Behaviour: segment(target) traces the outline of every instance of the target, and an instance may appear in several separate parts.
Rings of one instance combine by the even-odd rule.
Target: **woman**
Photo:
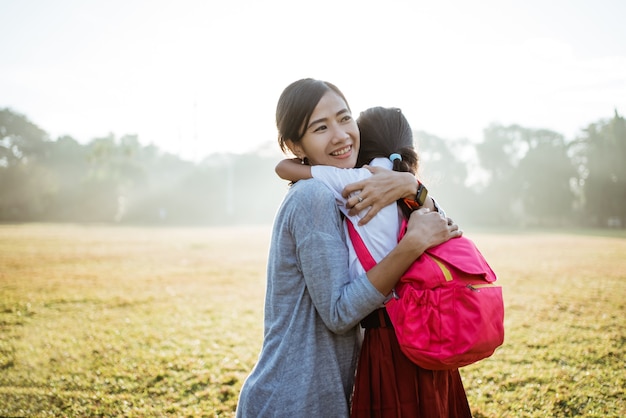
[[[382,306],[360,322],[366,331],[359,358],[351,409],[351,418],[390,417],[469,418],[471,413],[458,369],[434,371],[421,368],[409,360],[401,350],[386,309]],[[357,167],[367,164],[417,174],[418,157],[414,147],[412,130],[408,121],[398,108],[373,107],[362,112],[357,120],[361,138],[361,144]],[[311,166],[299,164],[297,159],[286,159],[277,164],[276,171],[281,178],[292,181],[310,178],[319,179],[333,191],[337,202],[343,205],[344,199],[341,195],[345,185],[370,176],[370,172],[366,168],[344,169],[321,165]],[[380,260],[396,246],[400,223],[398,205],[394,203],[384,208],[366,225],[359,227],[360,215],[348,216],[374,260]],[[351,251],[350,262],[351,278],[366,271],[357,260],[356,252]],[[431,197],[425,204],[440,211]],[[399,207],[406,213],[410,213],[403,201]],[[352,248],[350,240],[347,245]]]
[[[264,342],[258,361],[242,388],[237,409],[237,417],[347,417],[359,345],[359,321],[383,303],[400,276],[423,251],[461,234],[455,225],[450,225],[436,213],[423,209],[412,214],[407,233],[394,250],[371,270],[353,280],[349,279],[347,251],[341,217],[331,191],[322,183],[313,179],[298,182],[291,187],[276,215],[268,260],[265,311]],[[284,90],[277,105],[276,118],[281,149],[299,153],[312,165],[322,164],[348,168],[355,165],[360,144],[360,135],[344,95],[334,85],[319,80],[303,79],[293,83]],[[354,198],[352,202],[356,211],[372,206],[368,215],[400,198],[415,196],[418,185],[410,174],[379,173],[372,177],[377,183],[364,188],[360,198]]]

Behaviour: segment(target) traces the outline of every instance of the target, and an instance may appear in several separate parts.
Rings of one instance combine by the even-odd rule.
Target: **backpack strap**
[[[346,218],[347,226],[350,238],[358,258],[361,264],[366,271],[370,270],[373,267],[377,264],[360,236],[356,230],[350,219]]]

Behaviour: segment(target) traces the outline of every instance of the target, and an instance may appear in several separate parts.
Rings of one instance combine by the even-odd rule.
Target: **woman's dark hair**
[[[276,124],[278,131],[278,140],[280,148],[284,152],[288,151],[286,141],[290,140],[294,143],[299,143],[304,135],[306,126],[309,124],[310,118],[315,108],[325,93],[329,91],[332,91],[342,98],[349,110],[350,110],[348,103],[343,94],[336,86],[328,82],[310,78],[306,78],[294,82],[285,88],[279,99],[276,110]]]
[[[362,112],[357,120],[360,133],[360,148],[357,163],[357,168],[367,164],[373,159],[378,157],[389,158],[391,154],[399,154],[402,158],[393,161],[393,170],[416,174],[418,166],[418,156],[414,148],[413,136],[411,127],[399,108],[372,107]]]

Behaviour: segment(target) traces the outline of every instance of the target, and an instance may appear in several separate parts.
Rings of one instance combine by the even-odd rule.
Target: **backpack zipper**
[[[498,287],[498,286],[492,283],[487,283],[485,284],[468,284],[466,287],[471,290],[476,292],[480,292],[480,289],[490,287]]]

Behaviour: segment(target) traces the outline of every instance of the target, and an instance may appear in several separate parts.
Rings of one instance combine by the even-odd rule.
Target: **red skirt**
[[[366,329],[358,363],[351,409],[351,418],[388,418],[392,417],[415,418],[460,418],[471,417],[471,412],[458,369],[438,371],[424,370],[412,362],[401,352],[394,330],[384,308],[376,310],[361,323]]]

